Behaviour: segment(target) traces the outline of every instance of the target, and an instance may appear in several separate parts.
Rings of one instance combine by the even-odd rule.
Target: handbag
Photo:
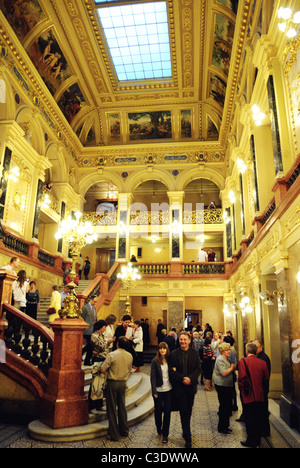
[[[47,313],[48,315],[52,315],[56,313],[56,309],[53,307],[51,307],[47,309]]]
[[[246,372],[248,377],[243,380],[243,389],[246,396],[250,396],[252,394],[253,390],[252,382],[248,367],[247,367],[245,359],[243,358],[244,363]]]
[[[92,382],[90,388],[90,398],[93,400],[98,400],[103,398],[104,391],[106,387],[107,383],[107,373],[101,373],[99,364],[95,364],[95,365],[92,369]]]

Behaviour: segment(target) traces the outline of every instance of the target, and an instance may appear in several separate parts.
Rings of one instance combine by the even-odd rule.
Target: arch
[[[107,173],[104,171],[103,173],[97,172],[90,173],[85,175],[86,176],[81,177],[80,181],[78,185],[79,192],[83,197],[92,185],[101,181],[107,181],[113,183],[117,188],[118,192],[125,192],[124,188],[124,184],[120,176],[116,174],[112,173]]]
[[[198,171],[195,168],[188,170],[179,176],[177,190],[183,191],[187,184],[193,180],[200,179],[207,179],[215,183],[219,187],[220,191],[224,189],[225,185],[225,179],[224,175],[214,168],[206,167],[205,166],[204,170]]]
[[[60,182],[65,181],[63,182],[68,182],[68,169],[65,158],[63,153],[63,149],[61,149],[57,143],[50,142],[46,149],[45,155],[49,160],[51,162],[52,166],[50,170],[51,182]]]
[[[43,154],[45,149],[44,142],[43,128],[42,127],[36,118],[33,118],[33,113],[31,108],[27,106],[21,106],[17,111],[15,119],[16,121],[25,132],[24,136],[27,140],[32,146],[39,154]]]
[[[170,191],[176,191],[176,181],[174,177],[167,170],[151,168],[151,170],[145,168],[132,174],[128,179],[125,184],[125,192],[129,193],[133,193],[138,185],[139,185],[143,182],[150,180],[156,180],[165,184],[169,192]]]

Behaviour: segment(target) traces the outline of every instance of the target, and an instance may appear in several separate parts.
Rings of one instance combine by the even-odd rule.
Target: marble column
[[[130,220],[130,209],[132,198],[132,194],[126,193],[120,193],[118,203],[118,227],[116,241],[116,260],[129,262],[130,246],[130,234],[129,230]]]
[[[300,432],[300,399],[298,390],[299,386],[299,372],[296,365],[293,361],[292,357],[293,349],[293,341],[299,337],[299,312],[298,308],[295,304],[294,299],[295,295],[294,286],[295,281],[290,276],[290,270],[287,268],[282,268],[277,274],[277,290],[282,290],[284,293],[284,300],[278,299],[278,306],[280,333],[280,339],[282,366],[283,394],[280,399],[280,414],[282,418],[290,427],[295,428]]]
[[[170,234],[170,239],[169,246],[170,250],[169,257],[172,261],[181,261],[183,254],[183,234],[182,230],[183,208],[182,204],[183,200],[184,192],[168,192],[170,212],[170,227],[171,225]]]
[[[184,328],[185,310],[185,306],[184,297],[169,297],[168,300],[168,329],[175,328],[177,333],[178,333]]]

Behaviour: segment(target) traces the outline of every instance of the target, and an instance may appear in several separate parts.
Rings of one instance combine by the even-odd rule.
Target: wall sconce
[[[15,182],[17,182],[19,179],[20,175],[20,171],[18,166],[15,166],[9,170],[8,173],[8,178]]]
[[[241,300],[240,304],[239,305],[242,311],[242,315],[245,316],[246,313],[252,313],[253,311],[253,309],[250,304],[250,298],[248,296],[244,296]]]
[[[236,201],[236,197],[233,191],[234,190],[230,190],[229,195],[228,194],[231,203],[234,204]]]
[[[284,303],[284,292],[281,287],[279,290],[274,290],[273,292],[269,292],[269,291],[259,293],[259,297],[263,300],[265,305],[274,305],[274,303],[271,298],[280,299],[282,306]]]
[[[222,217],[225,223],[226,224],[230,223],[231,219],[231,218],[228,214],[228,212],[225,208],[225,212],[224,210]]]
[[[127,227],[125,223],[121,221],[117,227],[117,231],[119,232],[119,235],[124,236],[124,235],[129,234],[129,227]]]
[[[300,285],[300,268],[297,275],[297,280]]]
[[[246,172],[247,168],[247,167],[243,160],[239,158],[237,160],[237,165],[239,170],[242,174]]]
[[[42,206],[46,208],[50,207],[51,203],[51,199],[49,195],[46,193],[45,192],[43,199],[43,201]]]
[[[259,108],[255,103],[252,107],[253,119],[256,125],[258,126],[262,125],[262,120],[266,117],[265,113],[261,112]]]
[[[298,32],[298,26],[300,23],[300,11],[297,11],[293,16],[292,10],[289,8],[280,7],[278,11],[278,18],[282,21],[278,23],[278,27],[280,31],[285,33],[288,38],[292,38],[297,36]]]

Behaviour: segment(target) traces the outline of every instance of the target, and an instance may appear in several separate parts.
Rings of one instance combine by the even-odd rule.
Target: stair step
[[[108,430],[108,421],[106,418],[106,414],[104,411],[95,415],[90,413],[89,418],[89,422],[87,425],[58,429],[53,429],[38,420],[32,421],[28,426],[31,437],[37,440],[51,442],[68,442],[80,440],[87,440],[92,439],[106,435]],[[145,374],[140,373],[136,374],[132,374],[127,382],[128,390],[126,394],[126,404],[128,420],[128,425],[131,426],[144,419],[152,413],[154,409],[154,405],[153,398],[151,394],[151,389],[150,378]]]

